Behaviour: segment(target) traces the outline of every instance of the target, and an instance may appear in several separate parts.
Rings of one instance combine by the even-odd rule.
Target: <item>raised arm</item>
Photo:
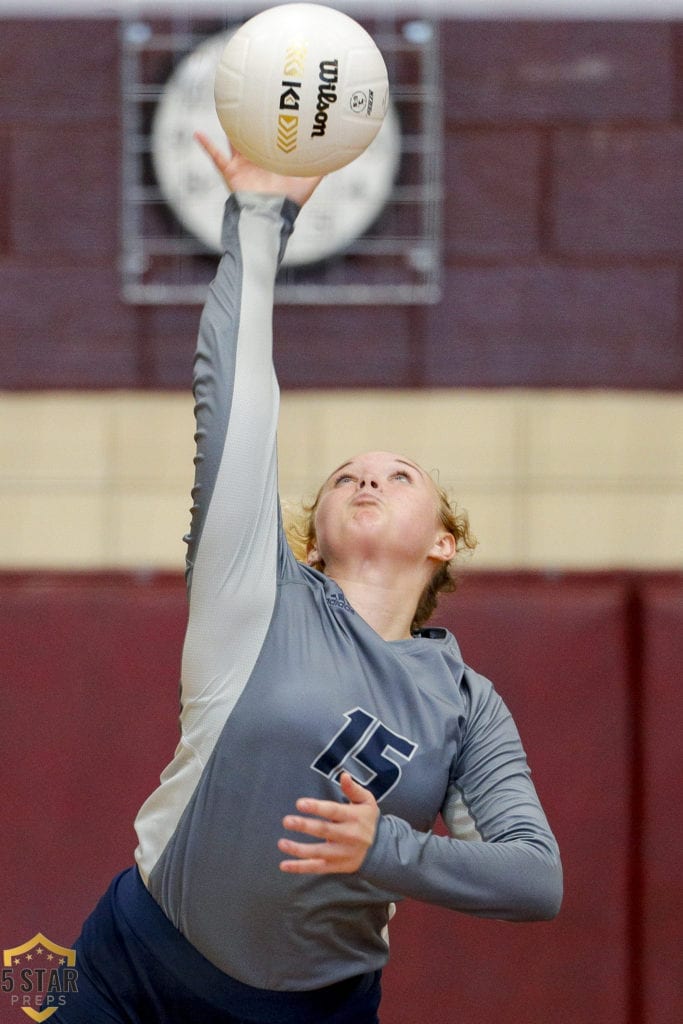
[[[135,858],[145,881],[150,878],[189,803],[224,726],[249,679],[267,631],[275,600],[278,528],[276,438],[279,394],[272,363],[272,309],[274,282],[278,263],[300,205],[316,185],[265,174],[238,156],[229,158],[203,139],[204,146],[233,191],[227,203],[223,229],[224,252],[202,313],[194,370],[196,429],[196,468],[191,529],[188,538],[187,577],[190,601],[181,673],[181,737],[173,759],[161,775],[161,783],[144,804],[135,820],[139,843]]]
[[[318,180],[284,178],[259,169],[239,155],[224,155],[203,136],[197,136],[233,192],[226,206],[222,240],[224,252],[201,317],[194,371],[196,430],[196,470],[187,564],[190,611],[183,655],[182,676],[184,708],[196,697],[225,699],[232,704],[258,653],[274,602],[277,528],[277,487],[276,440],[279,394],[272,362],[272,307],[276,270],[300,205],[309,197]]]

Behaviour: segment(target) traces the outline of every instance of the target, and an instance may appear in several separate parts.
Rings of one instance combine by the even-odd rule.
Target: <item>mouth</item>
[[[380,499],[370,494],[361,494],[352,499],[351,504],[354,506],[373,505],[377,505],[381,504]]]

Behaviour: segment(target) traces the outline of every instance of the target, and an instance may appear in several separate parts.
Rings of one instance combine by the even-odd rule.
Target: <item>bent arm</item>
[[[475,686],[466,732],[442,812],[450,836],[418,832],[402,819],[387,814],[379,819],[375,841],[359,871],[363,878],[402,897],[410,897],[474,915],[514,921],[549,920],[558,913],[562,898],[562,872],[558,848],[532,783],[518,732],[508,710],[489,684],[482,688]]]

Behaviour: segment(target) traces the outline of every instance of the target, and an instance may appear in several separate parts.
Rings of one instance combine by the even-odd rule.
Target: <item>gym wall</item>
[[[680,523],[683,512],[683,352],[681,320],[683,22],[444,21],[441,26],[444,132],[443,298],[433,306],[276,308],[276,364],[284,393],[281,439],[283,487],[288,499],[311,495],[330,464],[363,447],[398,447],[434,468],[472,515],[481,543],[475,564],[484,567],[662,567],[683,565]],[[0,567],[179,567],[187,520],[191,434],[190,368],[199,311],[197,307],[141,307],[121,302],[119,272],[120,191],[119,26],[114,19],[0,20],[0,59],[5,70],[0,105],[0,437],[3,456]]]
[[[438,617],[459,637],[467,660],[493,678],[519,723],[539,790],[564,851],[567,897],[557,922],[520,927],[472,920],[416,904],[402,906],[391,930],[396,956],[386,976],[385,1024],[510,1021],[519,1024],[662,1024],[683,1018],[680,865],[677,831],[683,543],[683,350],[681,326],[683,24],[676,22],[499,22],[443,22],[445,222],[443,299],[436,306],[368,308],[278,307],[276,361],[283,390],[282,479],[284,497],[309,496],[329,467],[356,449],[396,447],[435,469],[471,515],[480,543],[460,594],[446,600]],[[13,945],[40,930],[66,944],[114,871],[131,863],[133,817],[176,745],[177,671],[185,617],[182,563],[192,472],[192,406],[189,383],[198,307],[131,307],[120,300],[119,261],[119,23],[108,19],[0,19],[0,607],[1,747],[6,765],[0,867],[0,947]]]
[[[555,922],[521,925],[479,920],[409,901],[401,905],[390,929],[393,957],[386,974],[383,1021],[389,1024],[513,1021],[526,1024],[669,1024],[681,1016],[680,826],[676,812],[683,709],[679,691],[683,630],[683,581],[680,574],[477,573],[466,577],[460,592],[443,600],[436,618],[457,635],[466,661],[491,678],[516,718],[538,791],[562,849],[566,891],[563,908]],[[176,746],[178,669],[186,609],[183,579],[177,574],[28,574],[0,575],[3,627],[0,637],[4,703],[0,731],[5,773],[0,860],[0,942],[9,947],[39,932],[68,945],[114,873],[130,865],[136,841],[131,822]]]

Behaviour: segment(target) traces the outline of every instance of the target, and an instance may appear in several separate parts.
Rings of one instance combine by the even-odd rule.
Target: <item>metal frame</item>
[[[425,304],[439,301],[442,257],[442,98],[438,22],[402,19],[391,16],[364,23],[380,46],[389,70],[393,101],[402,123],[402,154],[397,183],[378,223],[337,258],[315,266],[283,268],[276,282],[275,302],[286,304]],[[149,127],[153,110],[171,68],[206,37],[227,27],[225,23],[186,16],[157,21],[125,18],[120,22],[122,159],[121,174],[121,295],[126,302],[145,305],[202,304],[216,265],[216,256],[175,221],[168,210],[152,171]],[[413,232],[401,229],[401,212],[410,210]],[[412,80],[405,72],[412,67]]]

